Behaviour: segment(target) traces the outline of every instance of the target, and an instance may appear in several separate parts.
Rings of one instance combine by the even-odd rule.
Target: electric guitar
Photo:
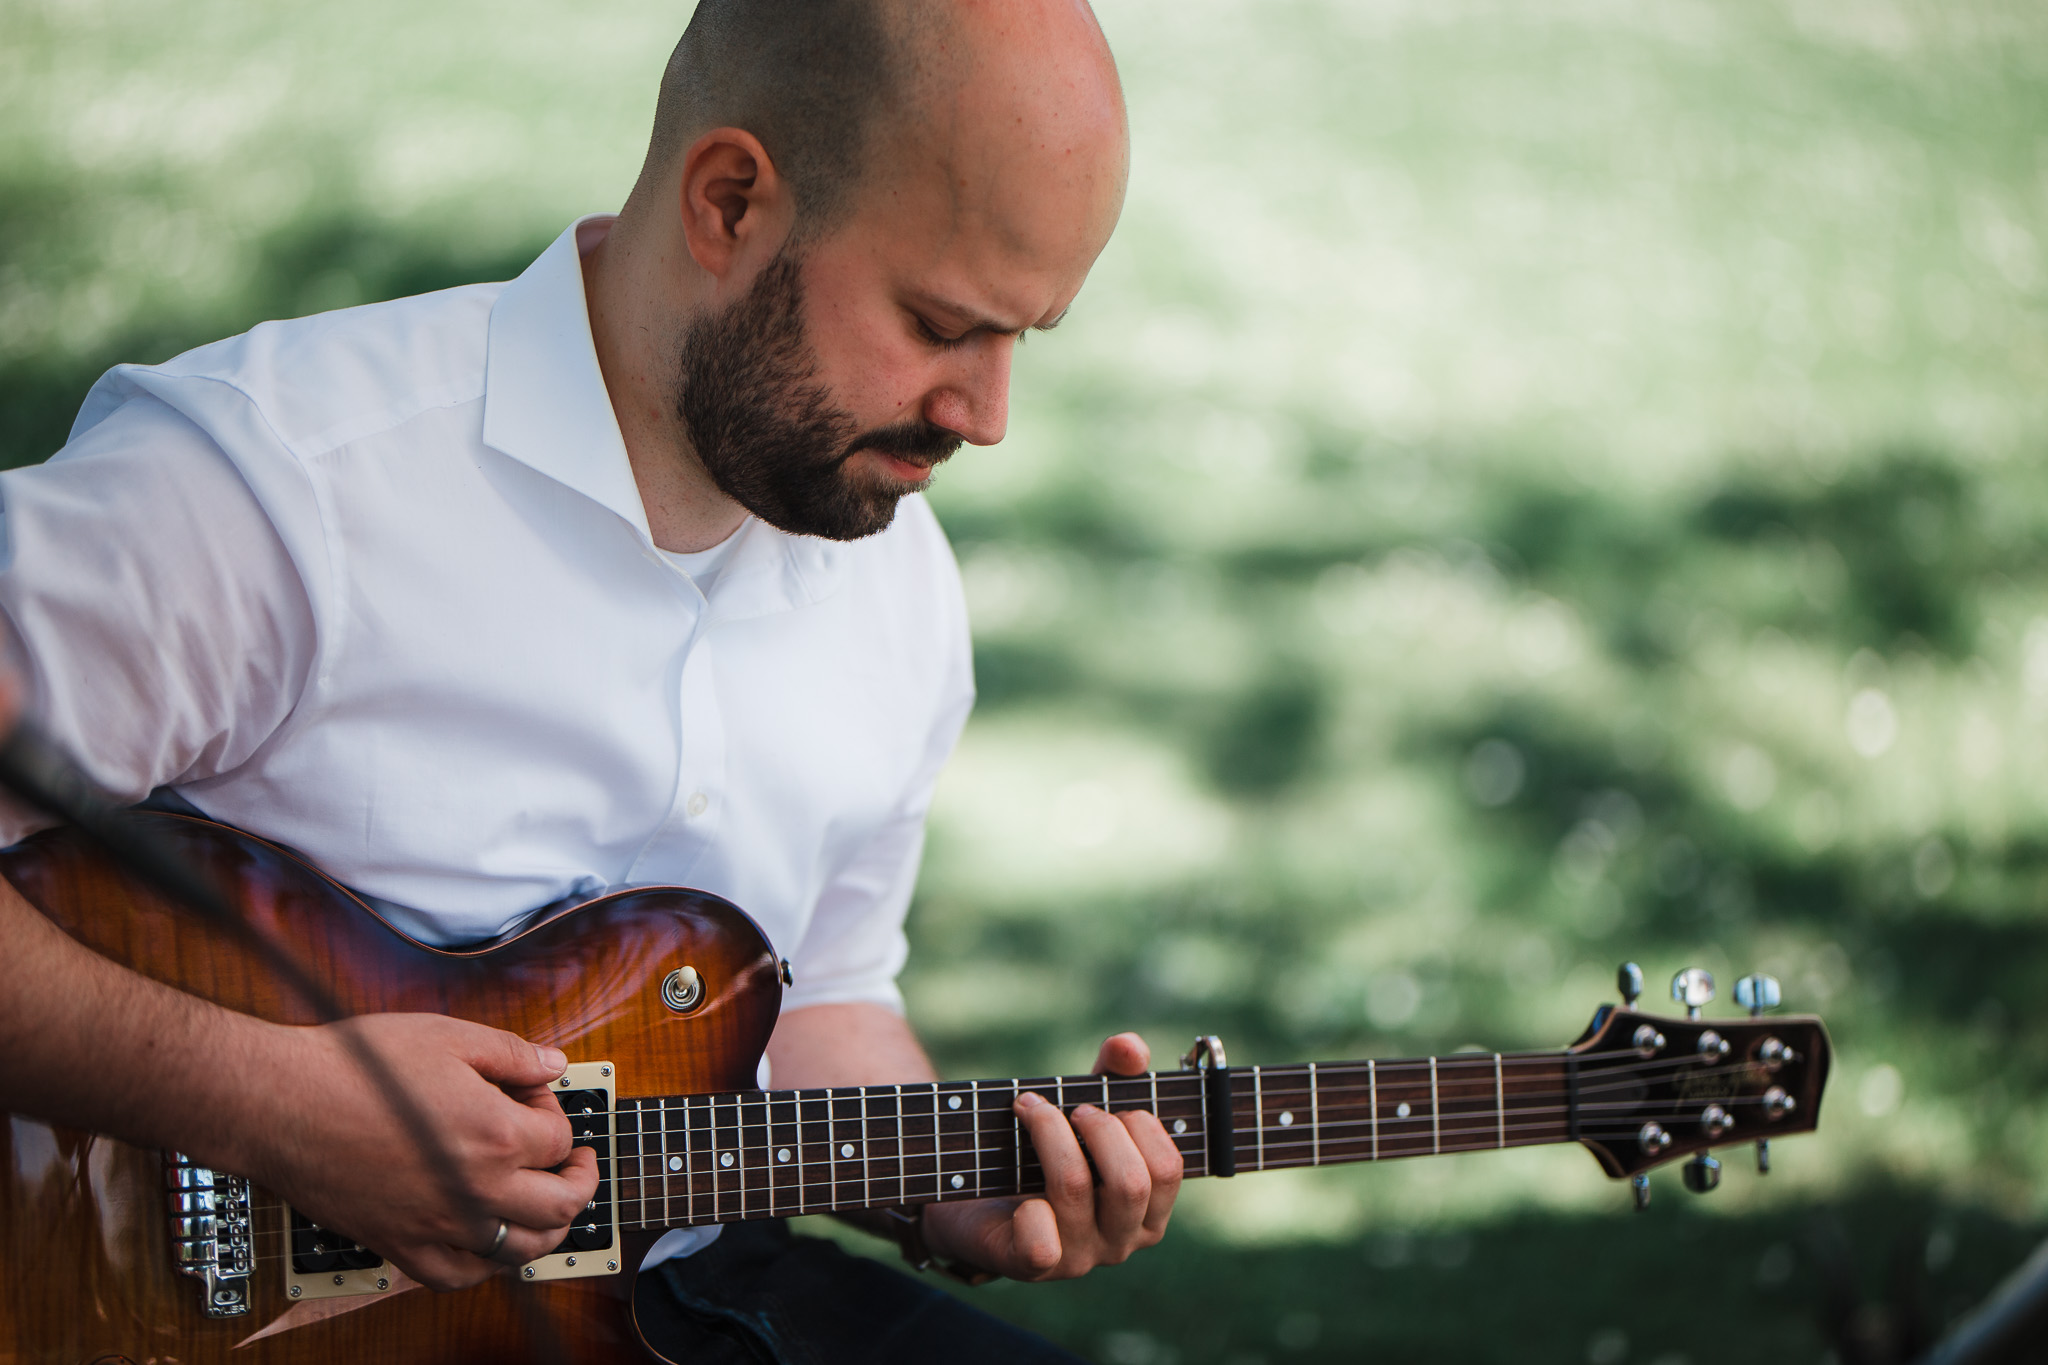
[[[1026,1089],[1060,1105],[1152,1110],[1179,1146],[1190,1178],[1576,1141],[1645,1199],[1647,1169],[1688,1155],[1687,1184],[1707,1188],[1719,1171],[1706,1149],[1812,1130],[1830,1064],[1830,1041],[1817,1018],[1755,1016],[1777,999],[1769,978],[1743,979],[1751,1019],[1701,1019],[1712,981],[1696,971],[1675,983],[1690,1017],[1665,1019],[1603,1005],[1582,1037],[1566,1050],[1269,1066],[1230,1066],[1220,1041],[1200,1038],[1184,1069],[1124,1078],[1093,1075],[760,1092],[753,1081],[788,971],[754,923],[732,904],[700,891],[661,886],[610,893],[479,949],[442,952],[405,937],[354,895],[287,850],[204,820],[150,814],[154,832],[234,897],[251,925],[325,981],[348,1012],[431,1011],[483,1022],[565,1050],[573,1065],[555,1087],[580,1144],[594,1147],[603,1179],[585,1215],[555,1252],[464,1292],[428,1293],[373,1253],[313,1225],[243,1178],[116,1141],[14,1117],[0,1165],[0,1363],[42,1365],[500,1362],[527,1358],[525,1323],[539,1316],[576,1362],[652,1361],[630,1308],[633,1273],[654,1239],[669,1227],[1025,1193],[1043,1189],[1041,1170],[1010,1109]],[[73,937],[116,962],[225,1007],[280,1022],[317,1022],[247,945],[167,904],[97,858],[76,834],[59,828],[0,853],[0,873]]]

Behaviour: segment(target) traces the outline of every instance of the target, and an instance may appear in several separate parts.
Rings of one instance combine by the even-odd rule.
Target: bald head
[[[895,152],[957,154],[961,135],[984,130],[1013,135],[1022,122],[1088,122],[1112,127],[1120,149],[1123,113],[1113,62],[1085,0],[701,0],[664,73],[644,177],[665,178],[694,139],[719,126],[743,129],[758,138],[793,195],[799,239],[827,232],[842,220],[861,187]],[[1071,98],[1081,108],[1060,109]]]

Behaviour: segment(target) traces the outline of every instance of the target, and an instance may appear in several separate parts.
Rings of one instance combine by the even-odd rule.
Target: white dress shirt
[[[573,224],[520,278],[262,326],[154,367],[120,366],[94,386],[64,449],[44,465],[0,474],[0,603],[25,641],[40,715],[110,792],[134,800],[166,785],[206,814],[301,850],[344,883],[394,906],[404,929],[439,945],[496,936],[543,904],[627,884],[682,883],[724,895],[752,915],[795,971],[785,1008],[839,1001],[902,1006],[894,983],[931,789],[972,704],[971,660],[956,564],[924,500],[906,498],[888,531],[849,545],[786,535],[754,519],[697,563],[709,593],[652,539],[592,346],[579,259],[609,226],[602,217]],[[0,843],[29,830],[0,824]]]

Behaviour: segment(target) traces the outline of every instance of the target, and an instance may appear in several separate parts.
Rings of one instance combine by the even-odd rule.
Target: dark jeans
[[[717,1241],[692,1257],[667,1262],[640,1276],[635,1289],[636,1314],[644,1335],[664,1356],[689,1365],[915,1365],[919,1362],[974,1362],[978,1365],[1078,1365],[1078,1359],[1039,1337],[989,1315],[924,1279],[845,1252],[829,1240],[794,1236],[780,1220],[729,1225]]]

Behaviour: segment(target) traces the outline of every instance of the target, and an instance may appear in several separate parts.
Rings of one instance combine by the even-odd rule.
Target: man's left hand
[[[1030,1091],[1019,1097],[1014,1108],[1041,1159],[1046,1187],[1044,1195],[929,1205],[924,1214],[924,1241],[933,1254],[1013,1278],[1032,1281],[1073,1278],[1101,1265],[1122,1263],[1133,1251],[1156,1244],[1163,1236],[1183,1174],[1183,1158],[1154,1114],[1139,1109],[1112,1114],[1092,1105],[1077,1106],[1070,1122],[1053,1103]],[[1135,1033],[1121,1033],[1104,1041],[1093,1070],[1110,1075],[1139,1075],[1149,1067],[1149,1048]]]

